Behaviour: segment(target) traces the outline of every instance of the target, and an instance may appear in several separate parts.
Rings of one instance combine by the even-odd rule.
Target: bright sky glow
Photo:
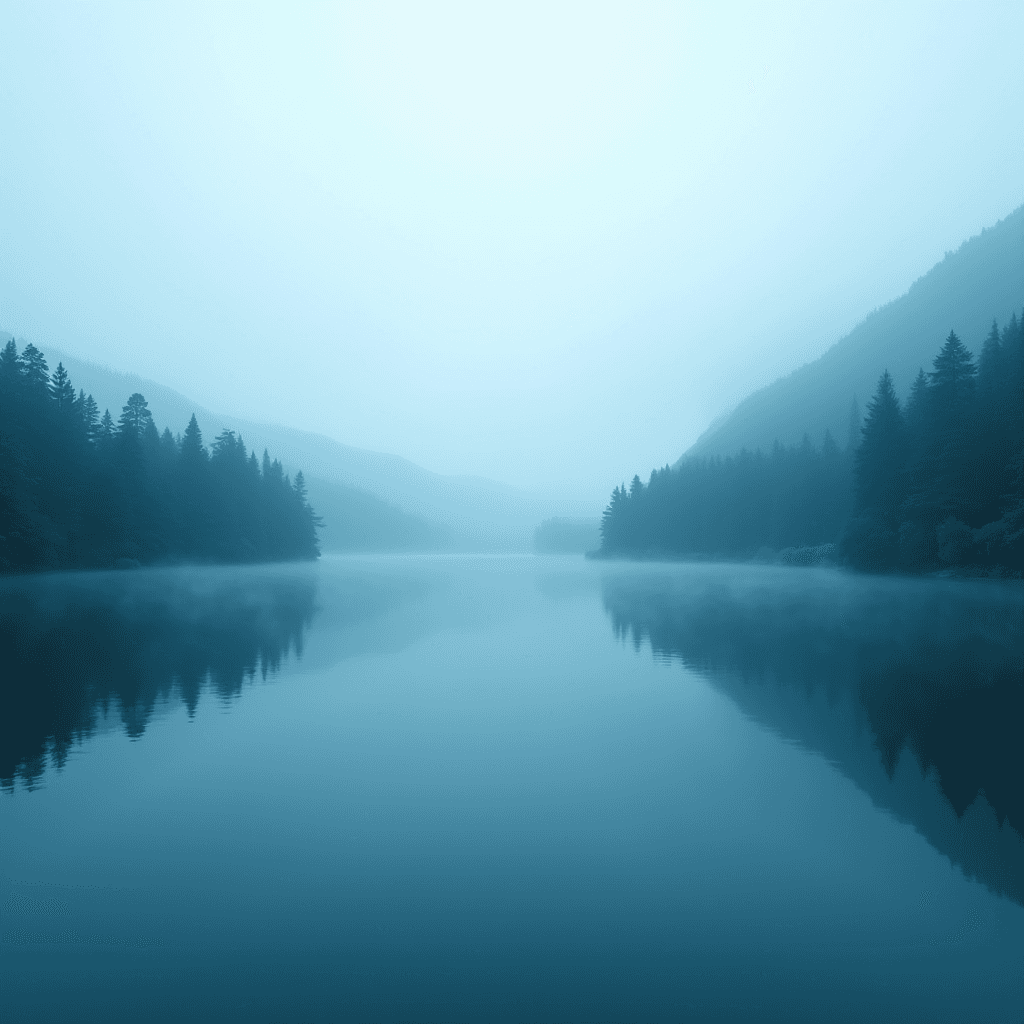
[[[264,8],[249,5],[5,6],[1,13],[0,328],[160,380],[219,410],[321,431],[345,443],[399,453],[427,467],[603,499],[613,484],[675,459],[713,419],[752,390],[822,352],[873,307],[901,293],[946,252],[1024,202],[1024,4],[610,6],[381,4],[305,6],[290,3]]]

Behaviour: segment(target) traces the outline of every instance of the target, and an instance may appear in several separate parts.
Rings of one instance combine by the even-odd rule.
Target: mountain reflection
[[[656,658],[676,659],[705,676],[748,715],[787,738],[822,753],[879,804],[908,822],[969,875],[1024,904],[1024,742],[1024,592],[1019,585],[928,580],[866,579],[819,571],[682,567],[636,573],[609,573],[603,580],[604,604],[617,635],[639,646],[648,641]]]
[[[290,650],[301,656],[304,631],[313,620],[316,592],[315,577],[307,570],[277,567],[262,569],[174,569],[139,572],[44,576],[3,581],[0,593],[0,785],[9,790],[17,778],[31,787],[50,761],[61,767],[71,746],[92,734],[106,715],[119,715],[128,736],[141,737],[158,703],[179,698],[192,714],[204,689],[228,700],[239,693],[245,681],[277,669]]]

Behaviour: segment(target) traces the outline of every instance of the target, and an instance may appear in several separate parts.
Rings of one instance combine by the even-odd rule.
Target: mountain
[[[98,366],[50,345],[39,345],[52,369],[61,361],[75,386],[93,395],[101,410],[108,408],[115,419],[131,392],[144,394],[158,427],[181,433],[194,413],[208,445],[224,429],[234,430],[258,455],[266,448],[292,474],[303,469],[312,505],[323,518],[322,545],[325,550],[531,549],[534,526],[545,517],[576,512],[563,502],[486,479],[432,473],[399,456],[349,447],[326,436],[270,423],[256,422],[207,410],[184,395],[152,380]],[[0,332],[0,343],[11,336]]]
[[[729,416],[712,424],[683,456],[726,456],[744,449],[770,449],[776,440],[786,444],[799,444],[805,432],[819,445],[827,428],[839,444],[844,444],[849,436],[851,403],[855,399],[863,410],[882,372],[888,369],[904,399],[919,368],[928,369],[951,329],[977,355],[995,317],[1003,327],[1014,313],[1020,318],[1024,304],[1024,211],[1023,207],[964,243],[913,284],[905,295],[870,313],[854,330],[817,359],[747,397]]]

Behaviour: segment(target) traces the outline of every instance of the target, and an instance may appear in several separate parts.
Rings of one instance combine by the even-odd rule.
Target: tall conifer
[[[50,380],[49,389],[59,413],[68,414],[73,411],[75,402],[75,393],[68,374],[60,361]]]
[[[896,526],[898,510],[905,494],[906,480],[905,424],[891,376],[886,370],[879,380],[875,394],[870,400],[855,461],[856,491],[859,508],[866,510],[873,510],[880,519],[892,526]]]

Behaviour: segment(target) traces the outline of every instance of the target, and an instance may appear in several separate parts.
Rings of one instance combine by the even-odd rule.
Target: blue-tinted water
[[[0,585],[0,843],[0,1014],[4,1021],[103,1020],[389,1021],[1024,1020],[1024,599],[1018,585],[864,579],[816,570],[715,566],[597,565],[567,558],[328,558],[313,567],[158,571],[7,581]]]

